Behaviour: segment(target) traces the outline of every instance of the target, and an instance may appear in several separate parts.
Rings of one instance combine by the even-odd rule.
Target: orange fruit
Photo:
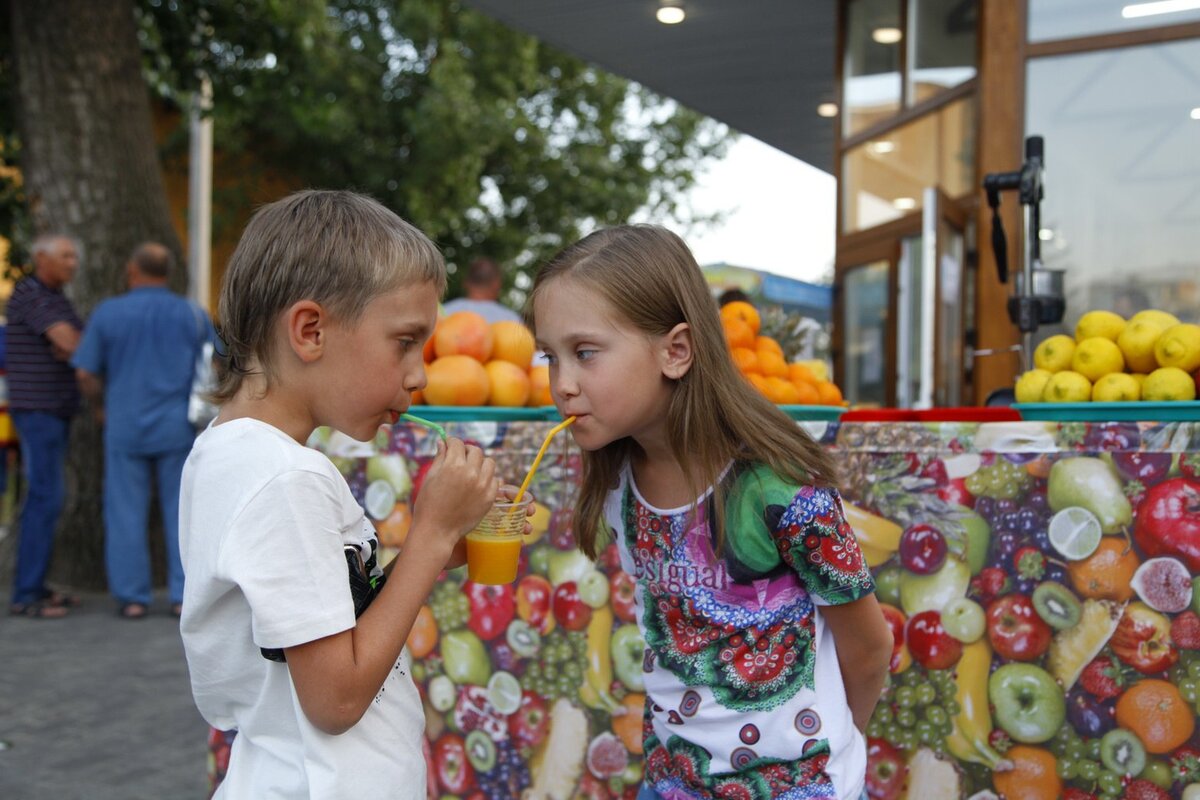
[[[782,348],[776,340],[770,337],[760,335],[755,338],[755,349],[759,351],[768,351],[773,352],[783,357],[783,352]]]
[[[495,322],[491,326],[493,340],[492,359],[510,362],[523,370],[529,370],[536,347],[532,332],[522,323],[509,320]]]
[[[834,383],[827,381],[817,381],[816,386],[819,400],[819,404],[830,406],[841,406],[843,403],[843,397],[841,391]]]
[[[489,389],[487,404],[491,406],[512,407],[524,407],[530,396],[530,379],[525,369],[507,360],[494,359],[484,366],[489,380]]]
[[[993,784],[996,791],[1008,800],[1056,800],[1062,795],[1063,787],[1056,769],[1057,765],[1056,758],[1047,750],[1026,745],[1017,745],[1010,748],[1004,756],[1013,762],[1013,769],[993,772]]]
[[[767,384],[767,397],[777,404],[784,404],[793,405],[798,403],[799,397],[799,391],[796,386],[786,379],[776,376],[770,376],[766,378]]]
[[[781,355],[769,350],[758,350],[757,353],[759,366],[759,370],[764,376],[771,377],[778,377],[786,380],[789,373],[787,363]]]
[[[534,366],[529,370],[530,388],[530,393],[528,401],[528,406],[545,406],[554,404],[550,393],[548,365],[543,364]]]
[[[757,373],[744,373],[744,377],[762,394],[769,397],[767,379],[763,376]]]
[[[493,345],[493,336],[491,326],[481,315],[468,311],[459,311],[440,320],[436,328],[434,350],[438,358],[453,355],[466,355],[481,363],[487,362],[491,356]]]
[[[380,545],[384,547],[397,548],[402,547],[411,524],[411,511],[408,503],[400,502],[384,520],[372,521],[379,538]]]
[[[743,320],[735,318],[722,318],[722,325],[727,342],[731,348],[740,347],[745,347],[753,349],[755,341],[755,334],[750,325]]]
[[[436,646],[438,639],[438,629],[430,606],[422,605],[412,626],[407,642],[412,659],[422,659],[429,655]]]
[[[791,381],[796,388],[798,397],[795,403],[805,405],[820,405],[820,400],[818,390],[814,384],[806,381]]]
[[[633,692],[626,695],[622,702],[624,714],[620,708],[612,713],[611,722],[612,730],[621,740],[628,751],[634,755],[643,755],[643,722],[645,695],[640,693]]]
[[[1084,598],[1107,599],[1125,602],[1133,596],[1131,580],[1139,565],[1139,559],[1124,538],[1106,536],[1092,555],[1085,559],[1068,563],[1067,568],[1076,592]]]
[[[729,320],[739,320],[745,323],[752,329],[753,335],[756,337],[761,327],[761,317],[753,305],[744,301],[733,301],[721,307],[720,314],[722,321]]]
[[[1150,754],[1167,754],[1190,739],[1195,729],[1195,719],[1191,708],[1175,685],[1160,679],[1144,679],[1129,688],[1119,698],[1116,705],[1116,720],[1118,725],[1131,731],[1137,735]]]
[[[416,390],[410,394],[410,405],[419,405],[424,404],[424,394],[423,390]]]
[[[489,381],[487,372],[480,362],[467,355],[449,355],[437,359],[427,367],[427,385],[423,392],[427,402],[431,405],[464,406],[482,406],[487,400],[489,392]]]
[[[789,379],[795,383],[806,382],[815,385],[817,381],[816,377],[808,367],[802,364],[796,363],[788,364],[789,374]]]
[[[742,374],[755,372],[759,372],[759,363],[757,354],[755,351],[745,347],[734,347],[731,352],[734,363]]]

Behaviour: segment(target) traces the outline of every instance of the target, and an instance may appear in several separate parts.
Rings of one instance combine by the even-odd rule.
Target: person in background
[[[443,307],[444,313],[448,315],[460,311],[471,311],[480,315],[489,323],[505,320],[521,322],[521,315],[498,302],[502,286],[502,272],[500,266],[493,259],[479,258],[470,263],[464,279],[465,296],[446,302]]]
[[[615,541],[623,569],[636,579],[636,617],[646,643],[643,800],[732,797],[856,800],[864,795],[867,749],[864,733],[887,677],[894,639],[876,600],[872,578],[836,491],[837,471],[829,453],[739,375],[726,345],[716,304],[686,243],[663,227],[636,225],[598,231],[559,253],[537,275],[530,302],[537,343],[550,358],[550,394],[583,453],[583,481],[576,499],[574,534],[581,551],[595,558],[599,539]]]
[[[196,434],[186,414],[196,359],[204,343],[215,340],[212,322],[201,308],[168,289],[167,282],[176,262],[169,248],[149,241],[136,247],[125,267],[128,292],[98,304],[72,361],[83,392],[95,402],[104,423],[104,490],[105,558],[109,589],[124,619],[143,619],[148,613],[152,595],[152,575],[147,533],[151,488],[155,484],[163,521],[169,598],[173,616],[180,616],[184,579],[178,546],[178,503],[182,469]]]
[[[717,302],[719,307],[723,307],[733,302],[744,302],[751,303],[750,297],[741,289],[734,287],[723,291],[718,295]]]
[[[33,271],[15,286],[7,307],[6,358],[10,411],[18,436],[27,492],[18,518],[19,531],[10,614],[36,619],[60,618],[80,602],[77,597],[50,589],[44,582],[53,553],[54,534],[65,498],[65,466],[70,420],[79,407],[79,393],[69,360],[79,344],[83,323],[63,290],[75,275],[80,262],[78,245],[72,239],[59,233],[39,236],[32,245]]]

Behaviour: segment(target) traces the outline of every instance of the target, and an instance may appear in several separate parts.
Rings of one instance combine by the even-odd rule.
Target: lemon
[[[489,678],[486,689],[488,701],[498,713],[505,715],[512,714],[519,709],[522,698],[522,691],[521,686],[517,678],[509,672],[497,671]]]
[[[1047,338],[1035,348],[1034,357],[1035,367],[1053,373],[1071,368],[1071,362],[1076,345],[1074,340],[1070,337],[1065,335],[1058,335]]]
[[[1018,379],[1015,385],[1015,398],[1018,403],[1036,403],[1041,401],[1044,388],[1046,384],[1053,375],[1050,371],[1043,369],[1034,369],[1026,372]]]
[[[1099,546],[1102,536],[1102,527],[1097,517],[1089,509],[1078,506],[1070,506],[1060,510],[1051,519],[1047,530],[1050,543],[1067,560],[1080,560],[1092,555]]]
[[[1090,400],[1091,396],[1092,384],[1087,378],[1076,372],[1068,370],[1056,373],[1049,379],[1043,391],[1042,402],[1085,402]]]
[[[1075,337],[1078,342],[1095,337],[1101,337],[1115,342],[1126,325],[1126,321],[1119,315],[1111,311],[1095,310],[1084,314],[1077,323],[1075,330]]]
[[[1118,337],[1117,344],[1123,354],[1127,368],[1133,371],[1147,373],[1159,367],[1155,354],[1155,345],[1167,326],[1152,317],[1139,320],[1131,320]]]
[[[1124,358],[1120,349],[1116,343],[1107,338],[1097,336],[1081,340],[1077,345],[1072,359],[1071,368],[1093,382],[1110,373],[1123,372],[1125,367]]]
[[[1148,375],[1148,373],[1135,372],[1130,374],[1138,383],[1140,389],[1144,386],[1144,382]]]
[[[1146,321],[1154,323],[1164,328],[1179,324],[1180,320],[1172,314],[1164,311],[1153,309],[1136,312],[1133,316],[1129,318],[1129,324],[1138,321]]]
[[[1132,375],[1124,373],[1111,373],[1102,377],[1094,383],[1092,393],[1092,401],[1102,402],[1136,401],[1140,399],[1141,390],[1139,382]]]
[[[1186,372],[1193,372],[1200,368],[1200,325],[1188,324],[1179,324],[1166,329],[1155,344],[1155,355],[1159,367],[1177,367]]]
[[[1144,383],[1142,393],[1142,399],[1148,401],[1193,401],[1196,397],[1196,387],[1193,378],[1185,371],[1177,367],[1165,367],[1154,371],[1148,375]]]
[[[364,509],[371,518],[377,520],[382,520],[387,518],[395,508],[397,500],[396,492],[390,481],[380,479],[372,482],[368,485],[364,497]]]

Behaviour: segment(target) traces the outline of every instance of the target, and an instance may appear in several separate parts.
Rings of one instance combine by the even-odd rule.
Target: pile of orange
[[[735,301],[722,306],[720,313],[722,325],[735,365],[745,378],[773,403],[788,405],[843,405],[842,393],[835,383],[820,379],[804,364],[788,363],[779,342],[769,336],[761,335],[761,317],[753,305],[744,301]]]
[[[532,366],[535,349],[534,337],[527,327],[516,321],[502,321],[489,324],[480,314],[462,310],[440,319],[424,350],[427,379],[427,387],[414,398],[414,403],[454,406],[498,406],[511,407],[548,405],[552,403],[549,391],[548,368],[544,365]]]

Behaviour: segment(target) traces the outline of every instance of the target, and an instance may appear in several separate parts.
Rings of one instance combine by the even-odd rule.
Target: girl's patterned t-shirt
[[[831,633],[824,624],[818,607],[852,602],[874,591],[874,585],[835,490],[788,484],[763,465],[738,462],[724,474],[726,540],[719,556],[709,520],[713,514],[711,489],[694,506],[665,510],[652,507],[638,492],[628,464],[606,502],[605,517],[617,540],[623,568],[636,578],[637,615],[646,643],[643,666],[647,701],[645,728],[645,779],[667,800],[721,797],[739,800],[857,798],[862,794],[866,762],[865,741],[852,722]]]

